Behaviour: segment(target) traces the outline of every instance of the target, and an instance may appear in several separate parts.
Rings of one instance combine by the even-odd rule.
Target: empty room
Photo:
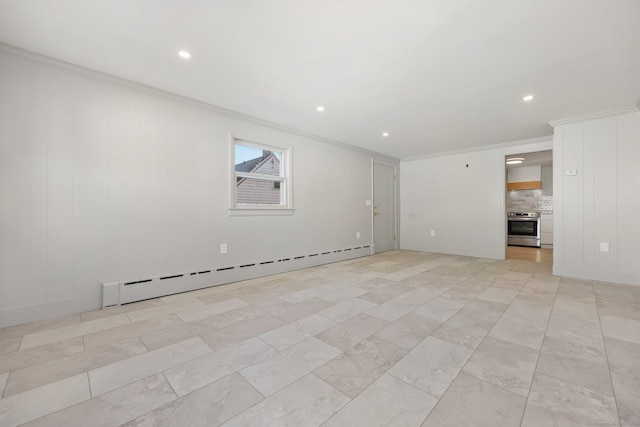
[[[368,427],[640,425],[640,107],[640,2],[633,0],[444,1],[428,0],[245,0],[0,0],[0,426],[231,426]]]

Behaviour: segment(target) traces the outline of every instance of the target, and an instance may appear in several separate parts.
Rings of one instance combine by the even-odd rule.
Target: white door
[[[396,249],[396,170],[395,166],[382,163],[373,162],[373,232],[375,248],[376,253],[392,250]]]

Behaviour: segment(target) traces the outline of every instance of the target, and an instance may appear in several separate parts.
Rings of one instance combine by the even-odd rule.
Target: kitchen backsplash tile
[[[553,196],[544,196],[542,190],[515,190],[507,192],[506,203],[507,212],[537,212],[552,213],[553,209]]]

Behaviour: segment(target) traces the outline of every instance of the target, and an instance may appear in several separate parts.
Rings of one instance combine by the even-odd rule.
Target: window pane
[[[237,204],[251,204],[274,205],[278,205],[282,204],[283,196],[283,187],[280,182],[266,179],[242,178],[237,178]]]
[[[235,144],[235,171],[240,172],[264,174],[267,175],[281,176],[281,170],[280,163],[282,156],[282,152],[274,152],[241,145],[242,144]]]

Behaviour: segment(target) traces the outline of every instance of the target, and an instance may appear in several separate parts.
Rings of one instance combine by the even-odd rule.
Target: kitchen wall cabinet
[[[507,191],[518,190],[542,189],[541,170],[540,166],[524,166],[522,167],[509,168],[507,174]]]

